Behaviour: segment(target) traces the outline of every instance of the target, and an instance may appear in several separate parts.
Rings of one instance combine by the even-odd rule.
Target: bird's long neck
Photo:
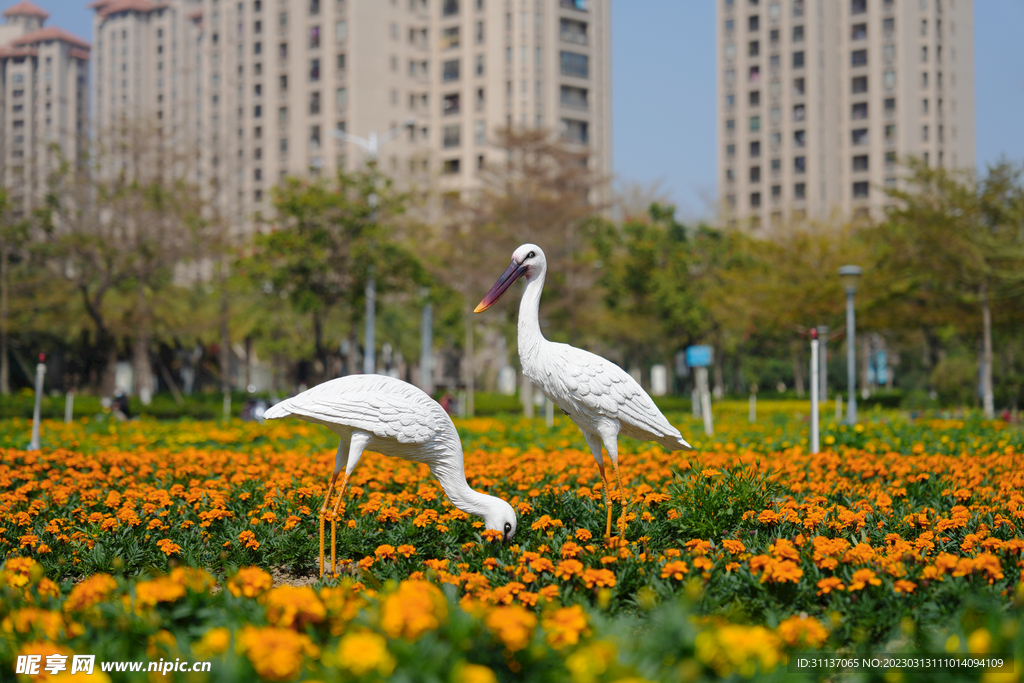
[[[451,448],[447,458],[443,458],[441,462],[431,465],[431,470],[438,480],[450,501],[458,509],[468,514],[484,517],[492,505],[495,497],[478,492],[471,488],[466,480],[461,445],[457,448]]]
[[[534,277],[528,281],[521,300],[518,322],[518,342],[520,358],[525,368],[536,355],[542,345],[547,341],[543,336],[539,322],[539,307],[546,273],[542,271]]]

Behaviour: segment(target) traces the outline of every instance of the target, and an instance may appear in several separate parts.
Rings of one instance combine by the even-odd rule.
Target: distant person
[[[122,421],[131,419],[128,397],[122,389],[117,389],[115,393],[111,408],[114,415],[117,419]]]
[[[442,397],[439,402],[441,406],[449,415],[453,414],[454,406],[454,400],[450,393],[446,392]]]

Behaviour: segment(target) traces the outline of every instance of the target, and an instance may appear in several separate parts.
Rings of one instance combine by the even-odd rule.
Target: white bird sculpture
[[[366,374],[348,376],[328,381],[281,402],[266,410],[265,419],[275,419],[293,415],[307,421],[324,425],[341,437],[333,472],[320,514],[320,575],[324,573],[324,522],[332,491],[341,471],[345,471],[332,513],[331,526],[331,568],[335,574],[336,516],[348,482],[365,449],[427,465],[455,507],[469,514],[482,517],[487,529],[500,532],[505,542],[516,534],[517,518],[513,508],[505,500],[474,491],[466,482],[461,442],[452,420],[439,404],[418,388],[401,380],[381,375]]]
[[[639,440],[654,441],[670,451],[691,448],[677,429],[670,424],[648,395],[630,375],[613,363],[593,353],[561,343],[549,342],[542,334],[539,322],[539,306],[547,269],[545,253],[535,244],[524,244],[514,251],[509,266],[474,310],[479,313],[491,307],[519,277],[524,277],[527,283],[521,300],[518,322],[518,347],[523,374],[580,427],[597,463],[604,486],[604,495],[607,512],[606,538],[610,538],[612,511],[608,493],[609,485],[602,455],[602,443],[612,463],[622,503],[624,524],[627,506],[618,466],[617,437],[619,433]]]

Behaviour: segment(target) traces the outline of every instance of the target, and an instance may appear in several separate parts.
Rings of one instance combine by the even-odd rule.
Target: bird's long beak
[[[526,272],[527,267],[520,264],[513,260],[508,267],[481,301],[474,310],[475,314],[485,311],[498,301],[508,288],[520,277]]]

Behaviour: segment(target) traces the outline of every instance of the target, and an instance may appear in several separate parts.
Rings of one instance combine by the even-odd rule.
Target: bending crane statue
[[[379,375],[366,374],[348,376],[328,381],[273,406],[263,415],[267,419],[283,418],[290,415],[328,427],[341,438],[335,461],[335,468],[320,513],[320,575],[324,574],[324,522],[334,486],[343,468],[344,473],[331,516],[331,571],[336,572],[336,517],[348,482],[365,449],[427,465],[455,507],[469,514],[482,517],[487,529],[500,532],[505,542],[516,534],[517,518],[512,507],[504,500],[474,491],[466,481],[461,443],[451,419],[439,404],[418,388],[398,379]]]
[[[636,381],[617,365],[595,354],[566,344],[550,342],[542,335],[539,323],[539,306],[547,268],[544,252],[535,244],[524,244],[514,251],[509,266],[475,309],[477,313],[487,310],[522,276],[527,283],[521,300],[518,323],[518,347],[523,374],[580,427],[597,463],[604,486],[604,495],[607,512],[606,538],[611,536],[612,509],[608,494],[609,484],[602,455],[602,444],[611,461],[622,502],[624,525],[627,506],[618,465],[617,438],[619,433],[636,439],[655,442],[670,451],[691,448],[676,428],[671,425]]]

